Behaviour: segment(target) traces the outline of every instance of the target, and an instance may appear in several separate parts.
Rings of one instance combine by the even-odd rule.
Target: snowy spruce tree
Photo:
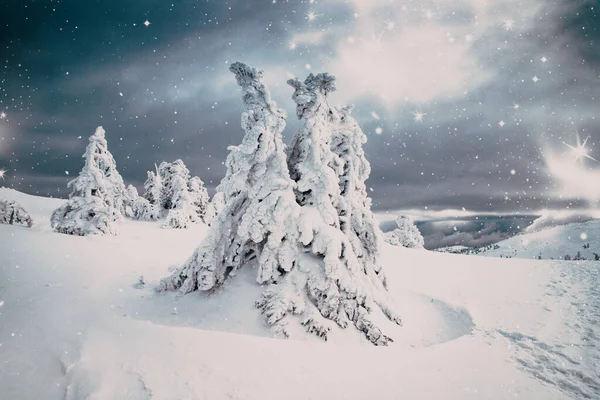
[[[258,268],[257,282],[265,285],[265,290],[256,304],[266,317],[273,330],[286,337],[293,333],[291,323],[297,315],[306,330],[326,339],[334,323],[343,328],[353,325],[376,345],[386,345],[390,340],[373,321],[372,312],[378,306],[390,320],[400,324],[400,320],[393,311],[386,289],[382,270],[377,262],[378,244],[377,231],[369,224],[370,202],[361,189],[368,174],[368,165],[362,158],[363,133],[344,123],[350,111],[330,108],[327,102],[327,93],[335,89],[334,78],[326,74],[312,75],[303,83],[293,80],[289,82],[296,90],[293,97],[297,104],[297,116],[305,121],[294,140],[287,168],[281,135],[285,122],[285,114],[275,106],[261,80],[262,73],[236,62],[231,68],[244,92],[245,111],[242,117],[242,126],[246,133],[241,146],[232,148],[227,161],[228,172],[217,191],[222,192],[225,205],[201,246],[183,266],[161,282],[160,288],[164,290],[178,289],[184,292],[214,289],[243,265],[254,261]],[[351,214],[360,212],[356,223]]]
[[[272,101],[268,90],[261,81],[262,72],[241,63],[234,63],[230,67],[242,89],[244,106],[241,124],[245,133],[240,146],[229,146],[230,153],[226,159],[227,172],[217,189],[217,193],[222,193],[224,205],[213,222],[210,230],[201,245],[180,269],[161,281],[160,288],[164,290],[180,290],[186,293],[196,290],[210,290],[222,284],[227,277],[250,261],[257,264],[257,281],[262,284],[276,282],[294,268],[297,258],[297,231],[296,222],[299,212],[287,166],[281,134],[285,126],[286,114]]]
[[[205,223],[210,224],[214,218],[213,210],[212,212],[207,189],[205,188],[202,180],[199,177],[195,176],[188,179],[188,187],[193,207],[199,219]]]
[[[162,162],[158,168],[158,174],[160,178],[161,188],[159,203],[166,212],[166,219],[162,227],[179,228],[186,228],[195,223],[201,221],[207,223],[206,216],[206,212],[209,202],[208,194],[200,178],[196,177],[191,177],[188,169],[185,165],[182,160],[178,159],[172,163]]]
[[[420,232],[412,220],[406,216],[399,216],[396,220],[397,228],[385,234],[385,241],[391,245],[400,246],[411,248],[424,248],[424,239]]]
[[[25,208],[20,205],[15,201],[9,200],[0,199],[0,224],[18,224],[25,225],[30,228],[33,224],[32,218]]]
[[[112,154],[108,151],[105,136],[105,130],[100,126],[89,139],[89,143],[84,156],[85,164],[78,177],[68,183],[68,187],[73,189],[67,202],[53,212],[51,219],[51,225],[57,232],[74,235],[107,234],[116,234],[115,224],[126,212],[128,197],[122,178],[116,168],[116,164]]]
[[[210,212],[208,194],[201,179],[197,177],[191,177],[189,171],[182,160],[177,160],[172,163],[162,162],[156,169],[156,173],[148,170],[148,176],[144,186],[145,191],[143,197],[139,198],[134,207],[136,211],[136,218],[144,220],[157,220],[166,217],[162,227],[169,228],[186,228],[200,221],[208,224],[212,216]]]
[[[297,201],[302,207],[299,225],[301,245],[323,260],[323,265],[314,262],[308,271],[305,286],[308,297],[317,310],[311,323],[312,329],[325,336],[331,328],[326,320],[331,320],[344,328],[351,324],[364,333],[370,341],[377,345],[386,345],[391,339],[384,334],[371,317],[371,312],[377,305],[388,318],[398,324],[402,323],[395,313],[385,286],[385,278],[378,259],[380,238],[374,222],[364,184],[369,172],[369,167],[362,151],[364,135],[350,115],[350,108],[336,109],[329,105],[327,95],[335,89],[335,78],[325,73],[316,75],[310,74],[304,82],[294,79],[287,81],[295,90],[292,98],[297,104],[297,116],[305,122],[294,138],[289,155],[289,166],[292,179],[297,183],[296,191]],[[264,302],[280,309],[279,304],[287,298],[281,295]]]
[[[368,196],[365,183],[371,172],[370,165],[364,154],[363,145],[368,140],[357,122],[351,115],[352,106],[333,109],[330,114],[334,125],[331,140],[331,149],[342,163],[339,179],[340,200],[336,207],[338,211],[340,222],[340,228],[349,238],[358,260],[365,271],[373,269],[385,286],[385,275],[381,269],[380,254],[383,237],[380,229],[371,210],[371,200]]]

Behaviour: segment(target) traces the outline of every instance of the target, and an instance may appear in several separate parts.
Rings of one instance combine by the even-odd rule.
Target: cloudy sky
[[[369,139],[365,148],[373,170],[368,182],[376,209],[431,210],[455,209],[483,213],[535,213],[544,208],[555,209],[595,206],[600,194],[600,164],[583,156],[584,152],[600,160],[600,46],[600,22],[597,1],[571,0],[304,0],[200,0],[196,1],[122,0],[5,0],[0,5],[0,169],[6,170],[3,184],[29,193],[67,197],[66,183],[80,170],[87,138],[99,124],[106,128],[109,147],[126,182],[140,186],[156,161],[180,159],[213,190],[223,175],[227,146],[241,142],[241,96],[227,65],[241,60],[263,70],[274,99],[289,113],[286,141],[298,127],[291,98],[293,90],[285,82],[289,77],[327,71],[338,78],[338,91],[332,95],[334,103],[355,103],[355,114]],[[578,153],[565,145],[577,147],[577,135],[587,146]]]

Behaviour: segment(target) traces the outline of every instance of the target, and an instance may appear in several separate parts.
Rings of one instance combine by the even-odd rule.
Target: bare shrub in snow
[[[21,224],[30,227],[33,225],[33,221],[29,213],[20,205],[14,201],[8,200],[0,199],[0,224]]]
[[[116,164],[112,155],[108,150],[103,127],[98,127],[90,139],[84,156],[85,164],[78,177],[68,183],[72,191],[67,202],[53,212],[51,219],[51,225],[57,232],[75,235],[106,234],[116,234],[115,224],[127,211],[128,196],[122,178],[116,168]]]
[[[385,238],[386,242],[392,245],[413,248],[424,248],[424,239],[420,232],[412,220],[406,216],[399,216],[396,221],[398,228],[385,234]]]

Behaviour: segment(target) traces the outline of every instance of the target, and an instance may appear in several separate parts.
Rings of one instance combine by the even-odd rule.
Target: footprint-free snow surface
[[[600,398],[600,304],[599,263],[489,258],[438,253],[385,246],[384,260],[390,291],[396,300],[405,325],[384,332],[396,340],[389,348],[376,348],[351,329],[334,331],[328,343],[307,334],[296,340],[273,339],[254,303],[261,291],[251,266],[229,280],[223,288],[210,294],[155,293],[154,288],[160,278],[187,259],[208,229],[201,224],[189,230],[160,230],[160,223],[125,221],[117,237],[74,237],[51,232],[48,215],[63,201],[30,196],[0,188],[0,197],[18,201],[34,216],[33,228],[0,225],[0,399],[264,399],[565,399]]]

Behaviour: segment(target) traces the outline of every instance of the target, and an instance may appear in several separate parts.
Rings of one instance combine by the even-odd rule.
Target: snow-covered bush
[[[162,226],[166,228],[185,228],[200,221],[210,223],[209,202],[208,194],[201,179],[197,177],[190,177],[189,171],[182,160],[177,160],[172,163],[162,162],[156,169],[156,173],[150,170],[144,186],[145,190],[143,198],[139,199],[135,205],[137,218],[145,220],[156,220],[166,215],[165,221]]]
[[[20,205],[14,201],[8,200],[0,199],[0,224],[21,224],[30,227],[33,225],[33,221],[29,213]]]
[[[274,331],[286,336],[290,335],[290,316],[299,316],[306,330],[326,339],[334,321],[343,329],[352,324],[376,345],[386,345],[391,339],[385,335],[371,317],[371,311],[378,306],[389,319],[400,325],[400,319],[395,314],[385,287],[385,279],[378,260],[380,237],[374,222],[364,184],[370,170],[362,151],[364,136],[349,114],[349,109],[334,109],[329,107],[326,95],[335,89],[333,77],[327,74],[311,75],[303,82],[291,79],[288,83],[296,89],[293,98],[297,104],[297,114],[305,123],[294,139],[287,164],[281,136],[285,123],[285,113],[277,108],[265,86],[261,82],[262,72],[236,62],[230,67],[243,91],[245,109],[241,123],[245,133],[241,146],[232,146],[227,161],[227,174],[217,189],[223,195],[224,205],[203,243],[183,266],[161,282],[160,289],[188,291],[213,289],[246,263],[255,262],[258,268],[257,281],[267,287],[255,305],[263,312]],[[299,254],[299,248],[309,255]]]
[[[286,115],[271,99],[268,90],[261,82],[262,72],[240,63],[230,65],[230,71],[235,74],[238,83],[242,88],[245,111],[242,115],[242,129],[246,132],[240,146],[229,146],[230,153],[226,160],[227,172],[217,189],[217,193],[222,193],[224,205],[213,222],[211,229],[201,245],[181,268],[162,281],[160,287],[167,290],[179,289],[185,293],[197,290],[208,290],[223,283],[227,276],[254,258],[258,266],[258,283],[273,282],[294,267],[297,256],[297,221],[299,210],[293,191],[293,183],[289,177],[281,134],[285,126]]]
[[[385,233],[385,238],[386,242],[392,245],[413,248],[424,248],[424,238],[412,220],[406,216],[399,216],[396,220],[397,228],[392,231]]]
[[[127,211],[128,196],[122,179],[116,168],[116,164],[112,155],[108,150],[103,127],[98,127],[90,139],[84,156],[85,164],[78,177],[68,183],[72,191],[67,202],[53,212],[51,219],[51,225],[57,232],[74,235],[107,234],[116,234],[115,224]]]

